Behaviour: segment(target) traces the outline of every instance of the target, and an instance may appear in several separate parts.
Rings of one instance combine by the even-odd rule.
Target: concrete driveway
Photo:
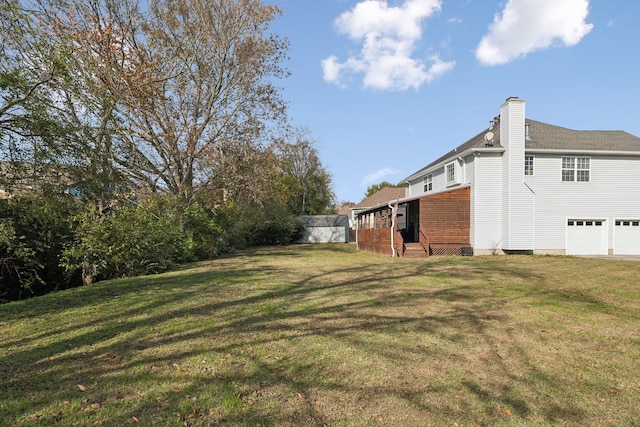
[[[640,255],[586,255],[581,257],[589,258],[604,259],[616,260],[633,261],[640,261]]]

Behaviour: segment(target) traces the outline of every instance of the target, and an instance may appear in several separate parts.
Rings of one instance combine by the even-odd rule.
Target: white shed
[[[347,215],[315,215],[313,216],[302,216],[298,217],[305,223],[305,229],[303,237],[296,241],[296,243],[349,243],[349,219]]]

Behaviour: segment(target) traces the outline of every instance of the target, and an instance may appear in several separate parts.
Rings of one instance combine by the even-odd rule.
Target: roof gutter
[[[396,199],[396,203],[402,204],[416,200],[418,200],[424,197],[434,194],[439,194],[457,190],[461,188],[465,188],[470,186],[467,184],[462,184],[445,190],[427,194],[421,194],[416,196],[412,196],[401,198]],[[384,207],[388,207],[391,202],[389,201],[364,209],[359,210],[356,215],[365,214],[379,209]]]
[[[525,147],[525,152],[535,154],[578,154],[599,155],[622,156],[640,156],[640,151],[631,151],[609,150],[586,150],[564,149],[549,149],[537,148],[529,149]]]
[[[450,162],[456,158],[463,158],[473,153],[500,153],[505,151],[504,147],[477,147],[471,148],[459,153],[455,153],[448,157],[436,163],[431,164],[403,180],[405,182],[409,182],[424,175],[426,173],[434,170],[439,168]]]

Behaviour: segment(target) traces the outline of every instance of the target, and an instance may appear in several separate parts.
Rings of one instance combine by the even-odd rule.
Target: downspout
[[[359,219],[360,219],[358,214],[356,214],[356,233],[356,249],[359,249],[358,242],[358,237],[359,223]]]
[[[392,214],[392,221],[390,231],[391,229],[391,241],[392,257],[395,257],[394,237],[394,232],[395,220],[393,216],[393,207],[390,202],[388,202],[388,206],[391,210]]]
[[[391,232],[391,241],[392,257],[396,256],[395,250],[394,239],[394,234],[396,220],[396,216],[394,213],[394,208],[392,204],[391,206],[391,202],[388,202],[388,206],[391,210],[392,215]],[[397,210],[399,199],[397,199],[395,204],[396,208],[396,213],[397,215]]]

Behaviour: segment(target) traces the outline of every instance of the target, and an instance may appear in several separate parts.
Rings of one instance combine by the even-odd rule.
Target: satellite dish
[[[485,141],[490,142],[492,142],[494,137],[494,133],[492,132],[487,132],[484,137]]]

